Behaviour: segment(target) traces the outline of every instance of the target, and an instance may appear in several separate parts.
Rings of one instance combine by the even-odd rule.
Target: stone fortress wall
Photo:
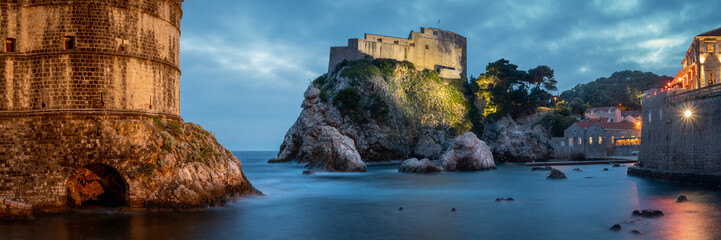
[[[131,111],[179,116],[179,45],[181,10],[180,5],[182,1],[172,0],[70,0],[66,1],[50,0],[2,0],[0,6],[0,39],[13,42],[13,51],[4,46],[0,55],[0,107],[0,113],[37,112],[68,110]]]
[[[151,147],[149,133],[138,139],[125,139],[120,137],[146,128],[159,118],[182,122],[179,113],[179,43],[182,0],[0,0],[0,41],[5,41],[0,58],[0,200],[32,205],[34,212],[55,212],[69,210],[69,179],[75,171],[91,164],[102,164],[115,168],[127,183],[126,207],[145,207],[151,191],[138,178],[139,165],[158,157],[157,150],[161,146]],[[7,206],[26,206],[14,204]]]
[[[420,70],[426,69],[438,71],[443,78],[463,78],[467,77],[466,63],[467,59],[466,38],[458,34],[448,31],[432,28],[421,28],[421,32],[411,32],[408,38],[401,38],[370,34],[365,34],[365,39],[348,39],[348,46],[336,47],[331,47],[330,54],[328,71],[331,72],[335,69],[335,66],[345,60],[356,60],[365,58],[367,56],[374,58],[386,58],[412,62]]]
[[[708,185],[721,186],[721,148],[719,144],[721,140],[721,88],[715,89],[705,88],[687,91],[679,89],[662,92],[643,98],[643,110],[642,135],[639,157],[640,167],[629,168],[629,174],[676,181]],[[686,109],[693,114],[689,117],[684,116]]]

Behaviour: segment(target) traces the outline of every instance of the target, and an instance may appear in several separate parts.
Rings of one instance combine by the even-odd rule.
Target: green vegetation
[[[476,98],[482,100],[485,104],[482,115],[494,119],[509,115],[514,118],[534,113],[538,107],[548,107],[551,102],[552,95],[547,91],[555,91],[557,82],[554,77],[554,72],[550,67],[542,65],[527,71],[519,70],[517,65],[512,64],[508,60],[502,59],[488,64],[486,68],[486,73],[482,74],[476,79],[471,79],[471,87]]]
[[[141,163],[139,167],[139,171],[141,175],[147,176],[151,176],[157,167],[158,166],[154,163]]]
[[[171,152],[172,151],[175,144],[175,140],[171,134],[165,131],[160,132],[160,133],[163,138],[163,142],[161,148],[169,152]]]
[[[167,120],[167,125],[166,127],[170,132],[171,133],[176,136],[184,135],[184,130],[179,121],[171,120]]]
[[[365,123],[372,119],[381,125],[394,124],[399,124],[423,127],[444,127],[459,133],[467,132],[473,127],[467,117],[470,106],[463,93],[465,86],[466,79],[441,79],[436,71],[417,71],[412,63],[405,61],[398,61],[390,59],[363,59],[354,61],[345,61],[338,65],[333,73],[319,77],[312,83],[321,90],[321,101],[331,103],[339,108],[343,114],[360,124]],[[335,75],[341,78],[336,80]]]
[[[583,114],[586,107],[595,107],[616,106],[623,110],[629,109],[633,110],[637,110],[641,109],[641,95],[643,91],[653,88],[662,88],[665,84],[674,78],[666,76],[659,76],[650,72],[633,71],[627,70],[613,73],[609,78],[603,77],[599,78],[594,81],[584,84],[579,84],[571,89],[560,94],[561,99],[569,103],[569,107],[574,114]]]

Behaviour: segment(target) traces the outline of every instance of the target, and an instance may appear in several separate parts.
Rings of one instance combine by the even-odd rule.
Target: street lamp
[[[686,109],[688,110],[685,110],[683,116],[684,114],[684,117],[688,118],[692,117],[693,114],[691,110],[690,109]]]

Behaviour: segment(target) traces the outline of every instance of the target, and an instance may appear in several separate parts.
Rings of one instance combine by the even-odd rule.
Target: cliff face
[[[458,87],[454,86],[453,82],[440,79],[435,72],[420,72],[415,70],[412,64],[383,59],[371,60],[361,60],[341,63],[332,73],[319,77],[307,89],[301,106],[303,110],[298,119],[286,135],[277,157],[268,162],[284,162],[296,159],[301,163],[308,163],[307,167],[333,171],[365,171],[365,162],[409,159],[411,157],[437,159],[454,144],[452,139],[465,133],[472,127],[467,117],[468,104]]]
[[[496,160],[507,162],[519,162],[544,161],[551,158],[554,150],[551,144],[550,137],[551,135],[549,129],[538,122],[543,117],[545,113],[538,113],[516,121],[509,117],[504,117],[494,122],[489,123],[485,125],[484,131],[482,139],[489,143],[491,149]]]

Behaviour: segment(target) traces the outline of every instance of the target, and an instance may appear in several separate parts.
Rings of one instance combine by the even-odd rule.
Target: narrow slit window
[[[5,43],[5,52],[15,52],[16,50],[16,40],[13,38],[6,38]]]
[[[75,49],[75,37],[69,36],[65,36],[67,37],[63,37],[63,44],[64,50],[70,50]]]
[[[425,45],[425,49],[429,49],[429,45]]]
[[[383,39],[379,38],[378,37],[377,42],[382,42],[382,40]]]

